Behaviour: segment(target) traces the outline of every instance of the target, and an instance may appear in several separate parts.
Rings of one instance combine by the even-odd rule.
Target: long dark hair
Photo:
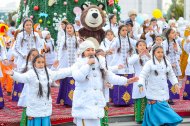
[[[54,45],[52,41],[54,40],[50,39],[52,47],[52,51],[51,49],[48,51],[51,51],[49,52],[54,51]],[[47,44],[47,39],[46,38],[44,39]]]
[[[23,37],[21,41],[21,45],[23,48],[23,43],[25,39],[23,38],[25,38],[24,35],[24,30],[25,32],[24,27],[27,21],[30,21],[32,24],[33,26],[33,21],[29,18],[25,18],[23,24],[23,32],[22,30],[23,34]],[[34,33],[34,29],[33,27],[33,30],[34,40],[36,44],[36,37]]]
[[[170,52],[169,51],[169,35],[173,29],[171,28],[169,28],[166,32],[166,39],[168,44],[168,48],[166,52],[167,56]],[[176,45],[176,42],[174,38],[173,40]]]
[[[156,38],[160,37],[160,39],[161,37],[163,41],[163,39],[161,35],[157,35],[156,37],[155,35],[155,39],[152,45],[153,47],[156,43]]]
[[[121,40],[120,35],[121,29],[124,27],[128,27],[125,25],[121,25],[120,27],[119,25],[118,31],[118,35],[120,47],[118,48],[117,52],[120,53],[121,49]],[[130,56],[131,55],[133,50],[130,40],[128,33],[127,34],[128,41],[129,43],[129,49],[130,47],[129,51]]]
[[[141,39],[137,41],[139,42],[136,43],[136,53],[139,54],[139,53],[137,49],[138,46],[141,42],[145,44],[147,49],[147,45],[145,41],[146,40]],[[143,66],[143,62],[141,58],[139,60],[141,66]]]
[[[75,46],[76,50],[78,47],[77,38],[74,26],[72,25],[74,24],[69,23],[67,25],[66,23],[65,30],[65,41],[64,39],[65,42],[63,48],[63,49],[67,49],[67,44],[66,40],[67,42],[67,38],[66,29],[69,24],[70,25],[73,27],[75,38]]]
[[[38,50],[34,48],[32,48],[29,52],[26,59],[26,63],[25,67],[22,72],[22,73],[26,73],[24,72],[28,71],[28,65],[29,59],[31,55],[34,51],[37,51],[39,55],[39,53]]]
[[[109,17],[110,30],[112,30],[111,21],[114,17],[114,16],[118,17],[114,14],[111,14]]]
[[[109,31],[108,29],[105,33],[105,37],[108,33],[114,34],[112,35],[115,36],[113,31],[109,29]],[[104,38],[103,43],[106,48],[105,40]]]
[[[163,49],[163,47],[161,46],[156,46],[158,45],[154,46],[152,56],[154,66],[155,64],[156,66],[154,55],[155,57],[155,51],[159,48]],[[163,57],[166,68],[168,67],[168,65],[166,60],[165,55]],[[158,71],[156,70],[154,70],[155,75],[158,76]],[[168,76],[169,73],[167,71],[166,75]]]
[[[46,59],[43,57],[45,56],[39,55],[38,55],[33,59],[32,63],[34,71],[35,72],[37,77],[39,81],[39,90],[37,95],[40,97],[44,97],[43,96],[42,84],[40,82],[39,76],[34,65],[35,64],[37,59],[40,58]],[[47,78],[48,82],[47,88],[48,88],[47,98],[49,99],[50,93],[51,93],[49,79],[49,75],[46,65],[44,66]]]

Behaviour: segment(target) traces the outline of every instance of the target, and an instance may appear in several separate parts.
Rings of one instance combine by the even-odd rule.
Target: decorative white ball
[[[115,15],[117,13],[117,9],[114,9],[113,12]]]
[[[63,4],[66,6],[67,4],[66,0]]]
[[[54,16],[57,16],[57,13],[54,13]]]

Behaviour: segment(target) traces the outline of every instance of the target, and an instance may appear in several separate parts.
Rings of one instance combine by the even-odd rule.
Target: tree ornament
[[[66,6],[67,4],[66,0],[63,4]]]
[[[119,1],[120,0],[115,0],[115,3],[118,3]]]
[[[17,23],[21,23],[21,19],[18,18],[17,21]]]
[[[66,16],[66,13],[63,13],[63,16]]]
[[[78,3],[78,0],[74,0],[75,3]]]
[[[39,17],[43,17],[47,18],[48,16],[48,14],[43,12],[39,14],[38,13]]]
[[[57,13],[54,13],[54,16],[57,16]]]
[[[48,20],[47,23],[49,25],[52,23]]]
[[[48,6],[51,6],[55,4],[56,2],[57,4],[57,0],[49,0],[48,2]]]
[[[34,16],[32,15],[30,17],[32,20]]]
[[[114,15],[115,14],[117,13],[117,9],[115,7],[113,10]]]
[[[24,0],[24,4],[28,3],[26,2],[28,1]]]
[[[39,19],[39,23],[42,23],[44,21],[41,19]]]
[[[114,4],[114,0],[108,0],[108,4],[109,6],[113,6]]]
[[[39,10],[39,6],[34,6],[34,10],[37,11]]]

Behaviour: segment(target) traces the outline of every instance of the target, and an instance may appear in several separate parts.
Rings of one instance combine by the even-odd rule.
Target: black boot
[[[168,100],[168,104],[173,105],[174,105],[174,104],[173,100]]]

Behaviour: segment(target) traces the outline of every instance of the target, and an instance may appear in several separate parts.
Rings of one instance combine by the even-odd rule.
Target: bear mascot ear
[[[105,10],[105,5],[102,3],[100,3],[97,5],[100,9]]]
[[[81,5],[82,12],[83,11],[87,8],[88,8],[88,5],[84,3]]]

